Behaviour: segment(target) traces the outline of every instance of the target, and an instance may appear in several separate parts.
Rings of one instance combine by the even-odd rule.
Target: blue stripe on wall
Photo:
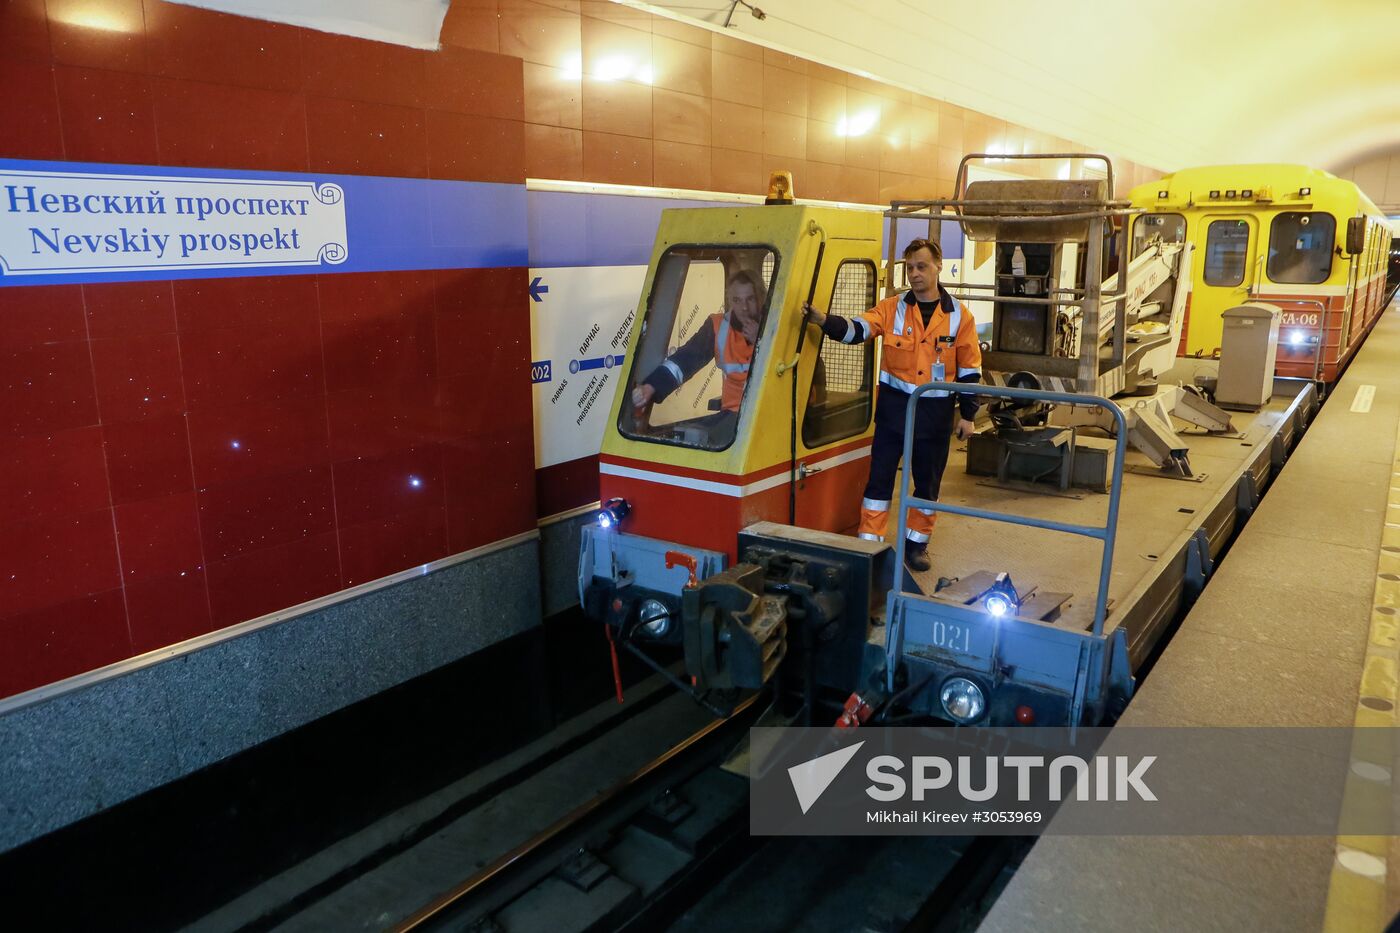
[[[699,199],[672,199],[601,193],[547,191],[528,191],[529,265],[534,268],[646,265],[650,260],[662,211],[669,208],[721,207],[727,208],[760,206]],[[960,259],[963,253],[963,238],[956,222],[944,221],[941,237],[945,259]],[[898,243],[927,235],[927,221],[900,220]],[[882,256],[888,248],[882,243]]]
[[[744,207],[731,202],[659,198],[579,192],[529,191],[528,196],[529,255],[531,268],[646,265],[650,260],[662,211],[669,208]]]
[[[271,172],[199,168],[11,160],[0,159],[0,170],[8,171],[251,180],[276,180],[336,184],[345,191],[347,260],[337,265],[253,265],[197,269],[172,268],[137,272],[109,270],[0,277],[0,286],[298,274],[526,266],[528,259],[525,185],[368,176]],[[10,216],[8,199],[0,189],[0,221]],[[113,224],[141,222],[142,215],[112,216]],[[24,214],[58,224],[63,214]]]
[[[954,221],[942,221],[938,238],[945,260],[962,259],[964,240],[958,223]],[[928,221],[904,218],[897,221],[898,226],[896,239],[897,253],[902,253],[903,248],[912,240],[918,238],[926,238],[930,235]],[[884,226],[886,238],[881,248],[887,253],[890,222],[888,219]]]

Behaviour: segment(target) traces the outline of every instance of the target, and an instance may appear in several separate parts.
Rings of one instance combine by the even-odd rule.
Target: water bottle
[[[1015,246],[1011,262],[1012,274],[1019,277],[1023,277],[1027,274],[1026,269],[1026,258],[1019,244]]]

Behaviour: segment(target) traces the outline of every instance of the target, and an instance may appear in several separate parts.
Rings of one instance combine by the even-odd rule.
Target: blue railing
[[[906,414],[900,499],[899,539],[896,548],[896,568],[903,568],[907,538],[908,509],[917,508],[1094,538],[1102,542],[1103,548],[1092,629],[1093,636],[1102,636],[1106,614],[1113,552],[1116,535],[1128,431],[1123,413],[1115,403],[1104,397],[963,383],[932,382],[918,387],[913,394]],[[914,496],[912,489],[912,450],[917,402],[924,394],[935,391],[966,395],[1031,402],[1084,405],[1102,408],[1111,413],[1117,425],[1115,450],[1106,521],[1102,526],[1073,524],[949,504]],[[903,574],[898,572],[894,575],[901,592]]]

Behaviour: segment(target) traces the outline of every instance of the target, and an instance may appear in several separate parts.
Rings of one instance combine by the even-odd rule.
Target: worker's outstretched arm
[[[873,308],[856,317],[847,317],[826,314],[809,305],[804,305],[804,313],[808,321],[819,326],[827,337],[843,343],[852,344],[863,343],[881,335],[883,331],[882,316],[877,308]]]
[[[652,402],[660,402],[682,385],[709,362],[713,361],[715,335],[713,327],[706,320],[685,344],[653,370],[633,391],[633,403],[639,406]]]

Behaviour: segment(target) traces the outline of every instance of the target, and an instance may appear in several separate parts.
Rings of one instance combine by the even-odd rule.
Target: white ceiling
[[[418,48],[436,49],[449,0],[171,0],[175,2],[270,21],[306,27],[326,32],[348,35]]]
[[[731,33],[849,71],[857,71],[1057,136],[1077,140],[1163,171],[1218,162],[1298,162],[1324,168],[1338,167],[1400,146],[1400,0],[1174,0],[1150,3],[1140,0],[985,0],[957,3],[922,0],[756,0],[768,16],[760,22],[739,6]],[[627,4],[680,19],[718,26],[730,11],[731,0],[621,0]]]

